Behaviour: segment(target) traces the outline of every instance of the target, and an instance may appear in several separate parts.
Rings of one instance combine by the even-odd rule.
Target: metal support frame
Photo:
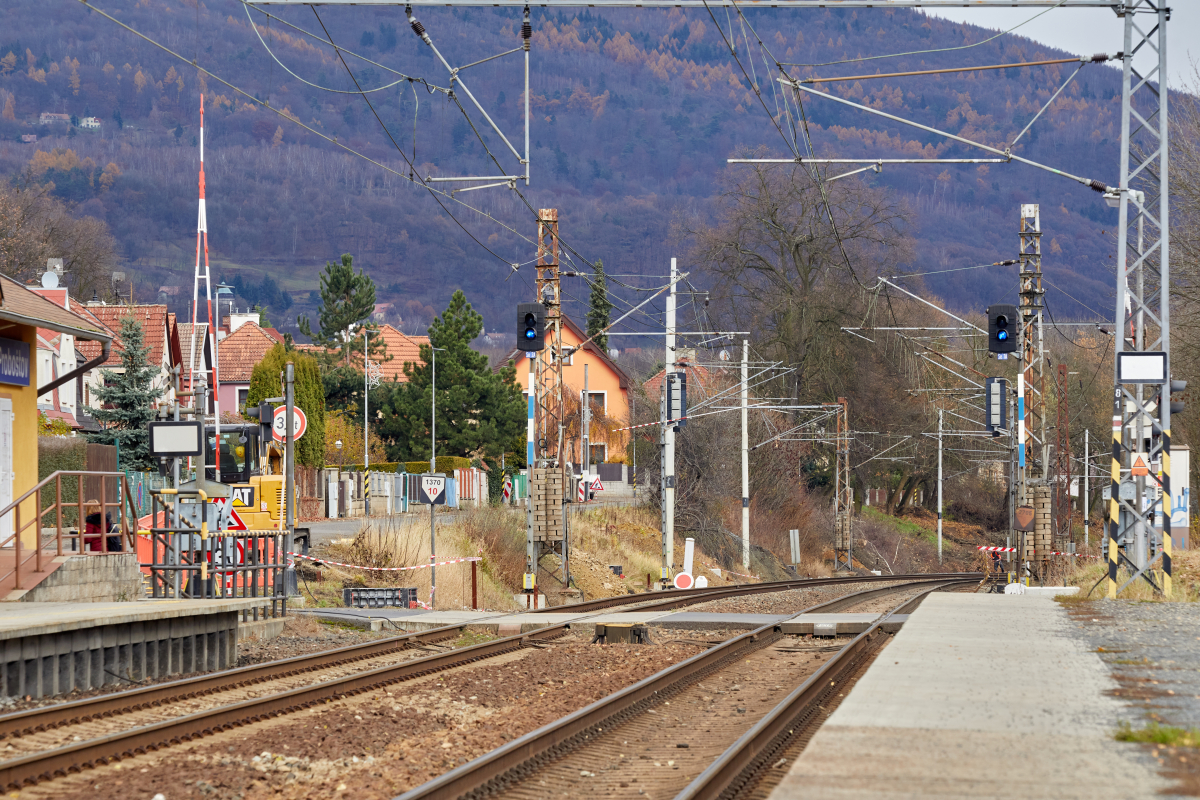
[[[853,515],[853,492],[850,468],[850,447],[851,435],[848,419],[848,401],[843,397],[839,397],[837,403],[835,452],[835,571],[852,570],[853,564],[852,519]]]
[[[1161,0],[1128,0],[1117,11],[1124,24],[1122,73],[1119,211],[1116,287],[1116,319],[1121,322],[1115,345],[1113,428],[1108,529],[1108,597],[1113,598],[1141,576],[1157,589],[1152,570],[1161,558],[1163,595],[1171,596],[1171,512],[1163,513],[1161,547],[1154,529],[1158,491],[1170,498],[1170,386],[1168,120],[1167,65],[1167,22],[1170,11]],[[1121,384],[1120,353],[1128,351],[1165,352],[1167,367],[1162,384]],[[1120,486],[1124,474],[1131,472],[1131,455],[1142,450],[1147,440],[1150,464],[1161,464],[1160,473],[1134,479],[1133,499],[1121,499]],[[1120,561],[1130,566],[1131,576],[1121,584],[1117,575]],[[1134,59],[1143,54],[1139,68]]]
[[[1020,355],[1020,379],[1018,383],[1018,449],[1018,500],[1021,505],[1031,505],[1034,499],[1032,488],[1046,481],[1049,461],[1044,384],[1044,367],[1045,361],[1043,328],[1044,290],[1042,283],[1040,208],[1037,204],[1022,204],[1020,208],[1018,261],[1020,290],[1018,351]],[[1030,569],[1044,578],[1050,556],[1034,550],[1037,566],[1030,564]],[[1017,548],[1023,559],[1028,552],[1025,533],[1013,531],[1014,536],[1022,541]]]
[[[535,286],[538,301],[545,305],[545,349],[538,351],[534,360],[533,389],[534,458],[529,465],[529,502],[532,508],[527,529],[527,574],[535,576],[542,557],[553,553],[560,556],[564,588],[569,576],[567,562],[568,552],[564,496],[568,488],[565,474],[563,381],[562,364],[564,353],[562,334],[563,321],[561,303],[558,215],[557,209],[539,209],[537,224],[538,255]]]

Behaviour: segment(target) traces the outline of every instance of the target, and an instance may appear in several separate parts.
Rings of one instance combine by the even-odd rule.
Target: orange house
[[[631,416],[629,403],[630,377],[597,345],[589,343],[564,362],[564,401],[568,426],[568,459],[575,463],[579,456],[579,413],[584,383],[584,367],[588,372],[588,394],[594,412],[589,434],[589,446],[593,463],[624,460],[628,431],[613,432],[613,428],[628,426]],[[516,365],[516,378],[527,398],[529,387],[529,363],[524,352],[514,348],[500,364],[507,365],[510,361]],[[575,348],[587,338],[586,332],[565,315],[562,335],[564,348]]]

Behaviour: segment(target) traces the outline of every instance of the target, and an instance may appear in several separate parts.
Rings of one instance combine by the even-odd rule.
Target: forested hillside
[[[208,221],[215,272],[230,281],[240,277],[246,302],[266,276],[274,281],[260,293],[279,325],[310,309],[321,265],[347,251],[377,281],[380,301],[394,303],[407,329],[422,329],[455,289],[462,287],[492,328],[506,328],[511,304],[532,291],[504,262],[527,263],[536,255],[530,241],[457,203],[443,201],[495,257],[477,244],[416,184],[395,146],[414,156],[419,176],[499,174],[456,104],[445,93],[408,79],[370,95],[387,133],[360,96],[312,89],[284,71],[342,93],[355,89],[334,50],[233,0],[102,0],[97,6],[302,123],[395,170],[390,173],[259,107],[73,0],[8,0],[0,9],[0,172],[53,182],[55,194],[108,224],[132,273],[138,300],[158,299],[161,286],[185,286],[182,294],[161,296],[185,310],[195,246],[198,98],[204,91]],[[786,146],[704,8],[552,12],[535,8],[532,17],[532,184],[521,189],[533,208],[558,207],[564,241],[614,274],[663,275],[670,255],[684,255],[688,243],[672,239],[673,219],[708,213],[720,179],[727,156],[755,152],[784,157]],[[1014,257],[1019,202],[1041,203],[1050,308],[1059,317],[1109,316],[1115,214],[1096,193],[1066,179],[1017,164],[887,166],[864,182],[891,190],[907,207],[916,253],[895,271],[936,272]],[[1003,149],[1076,66],[1060,66],[825,84],[818,87]],[[746,13],[766,45],[780,61],[811,65],[875,54],[962,46],[991,33],[904,10],[755,10]],[[1013,152],[1107,184],[1117,182],[1118,72],[1107,65],[1087,65]],[[406,24],[402,7],[347,7],[289,8],[262,7],[319,36],[322,21],[336,43],[435,87],[449,87],[448,73]],[[831,101],[813,98],[804,105],[818,154],[845,157],[974,157],[982,154]],[[519,9],[417,9],[433,41],[453,65],[467,64],[520,45]],[[821,67],[789,67],[795,74],[829,76],[1040,60],[1060,55],[1013,34],[972,49]],[[463,71],[468,87],[521,150],[521,55],[513,54]],[[931,274],[925,285],[952,306],[971,310],[1016,295],[1016,267]],[[533,215],[514,192],[496,187],[457,196],[533,240]],[[507,173],[519,170],[513,155],[459,91],[464,107]],[[402,77],[346,56],[363,89],[384,86]],[[43,111],[102,120],[100,130],[38,123]],[[767,105],[774,109],[774,74],[758,57],[753,66]],[[741,63],[749,70],[748,39],[734,17]],[[280,63],[271,58],[250,26],[249,12]],[[586,302],[586,286],[570,292]]]

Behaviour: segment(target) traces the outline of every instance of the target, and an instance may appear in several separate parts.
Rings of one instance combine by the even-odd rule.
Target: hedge
[[[423,474],[428,472],[430,464],[428,460],[404,462],[385,462],[373,463],[368,466],[371,471],[395,472],[407,472],[411,474]],[[465,457],[441,456],[436,459],[437,472],[448,473],[456,469],[465,469],[472,466],[471,460]],[[365,469],[362,463],[338,466],[330,464],[326,468],[337,468],[345,472],[360,472]]]
[[[57,471],[82,471],[86,469],[86,440],[82,438],[49,436],[38,437],[38,480],[40,481]],[[65,504],[78,502],[78,478],[62,480],[62,501]],[[56,493],[53,484],[41,489],[41,509],[45,509],[53,505]],[[77,507],[67,507],[63,508],[64,524],[76,525]],[[56,519],[53,515],[47,515],[46,521],[52,525]]]

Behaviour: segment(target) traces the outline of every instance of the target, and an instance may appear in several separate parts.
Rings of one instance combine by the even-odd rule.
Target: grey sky
[[[1053,9],[1014,32],[1077,55],[1101,52],[1114,53],[1121,50],[1123,42],[1123,23],[1110,9]],[[1200,0],[1178,0],[1172,4],[1168,46],[1169,84],[1173,89],[1185,89],[1195,82],[1191,61],[1200,61]],[[1038,9],[940,9],[929,14],[989,28],[1006,30],[1038,14]]]

